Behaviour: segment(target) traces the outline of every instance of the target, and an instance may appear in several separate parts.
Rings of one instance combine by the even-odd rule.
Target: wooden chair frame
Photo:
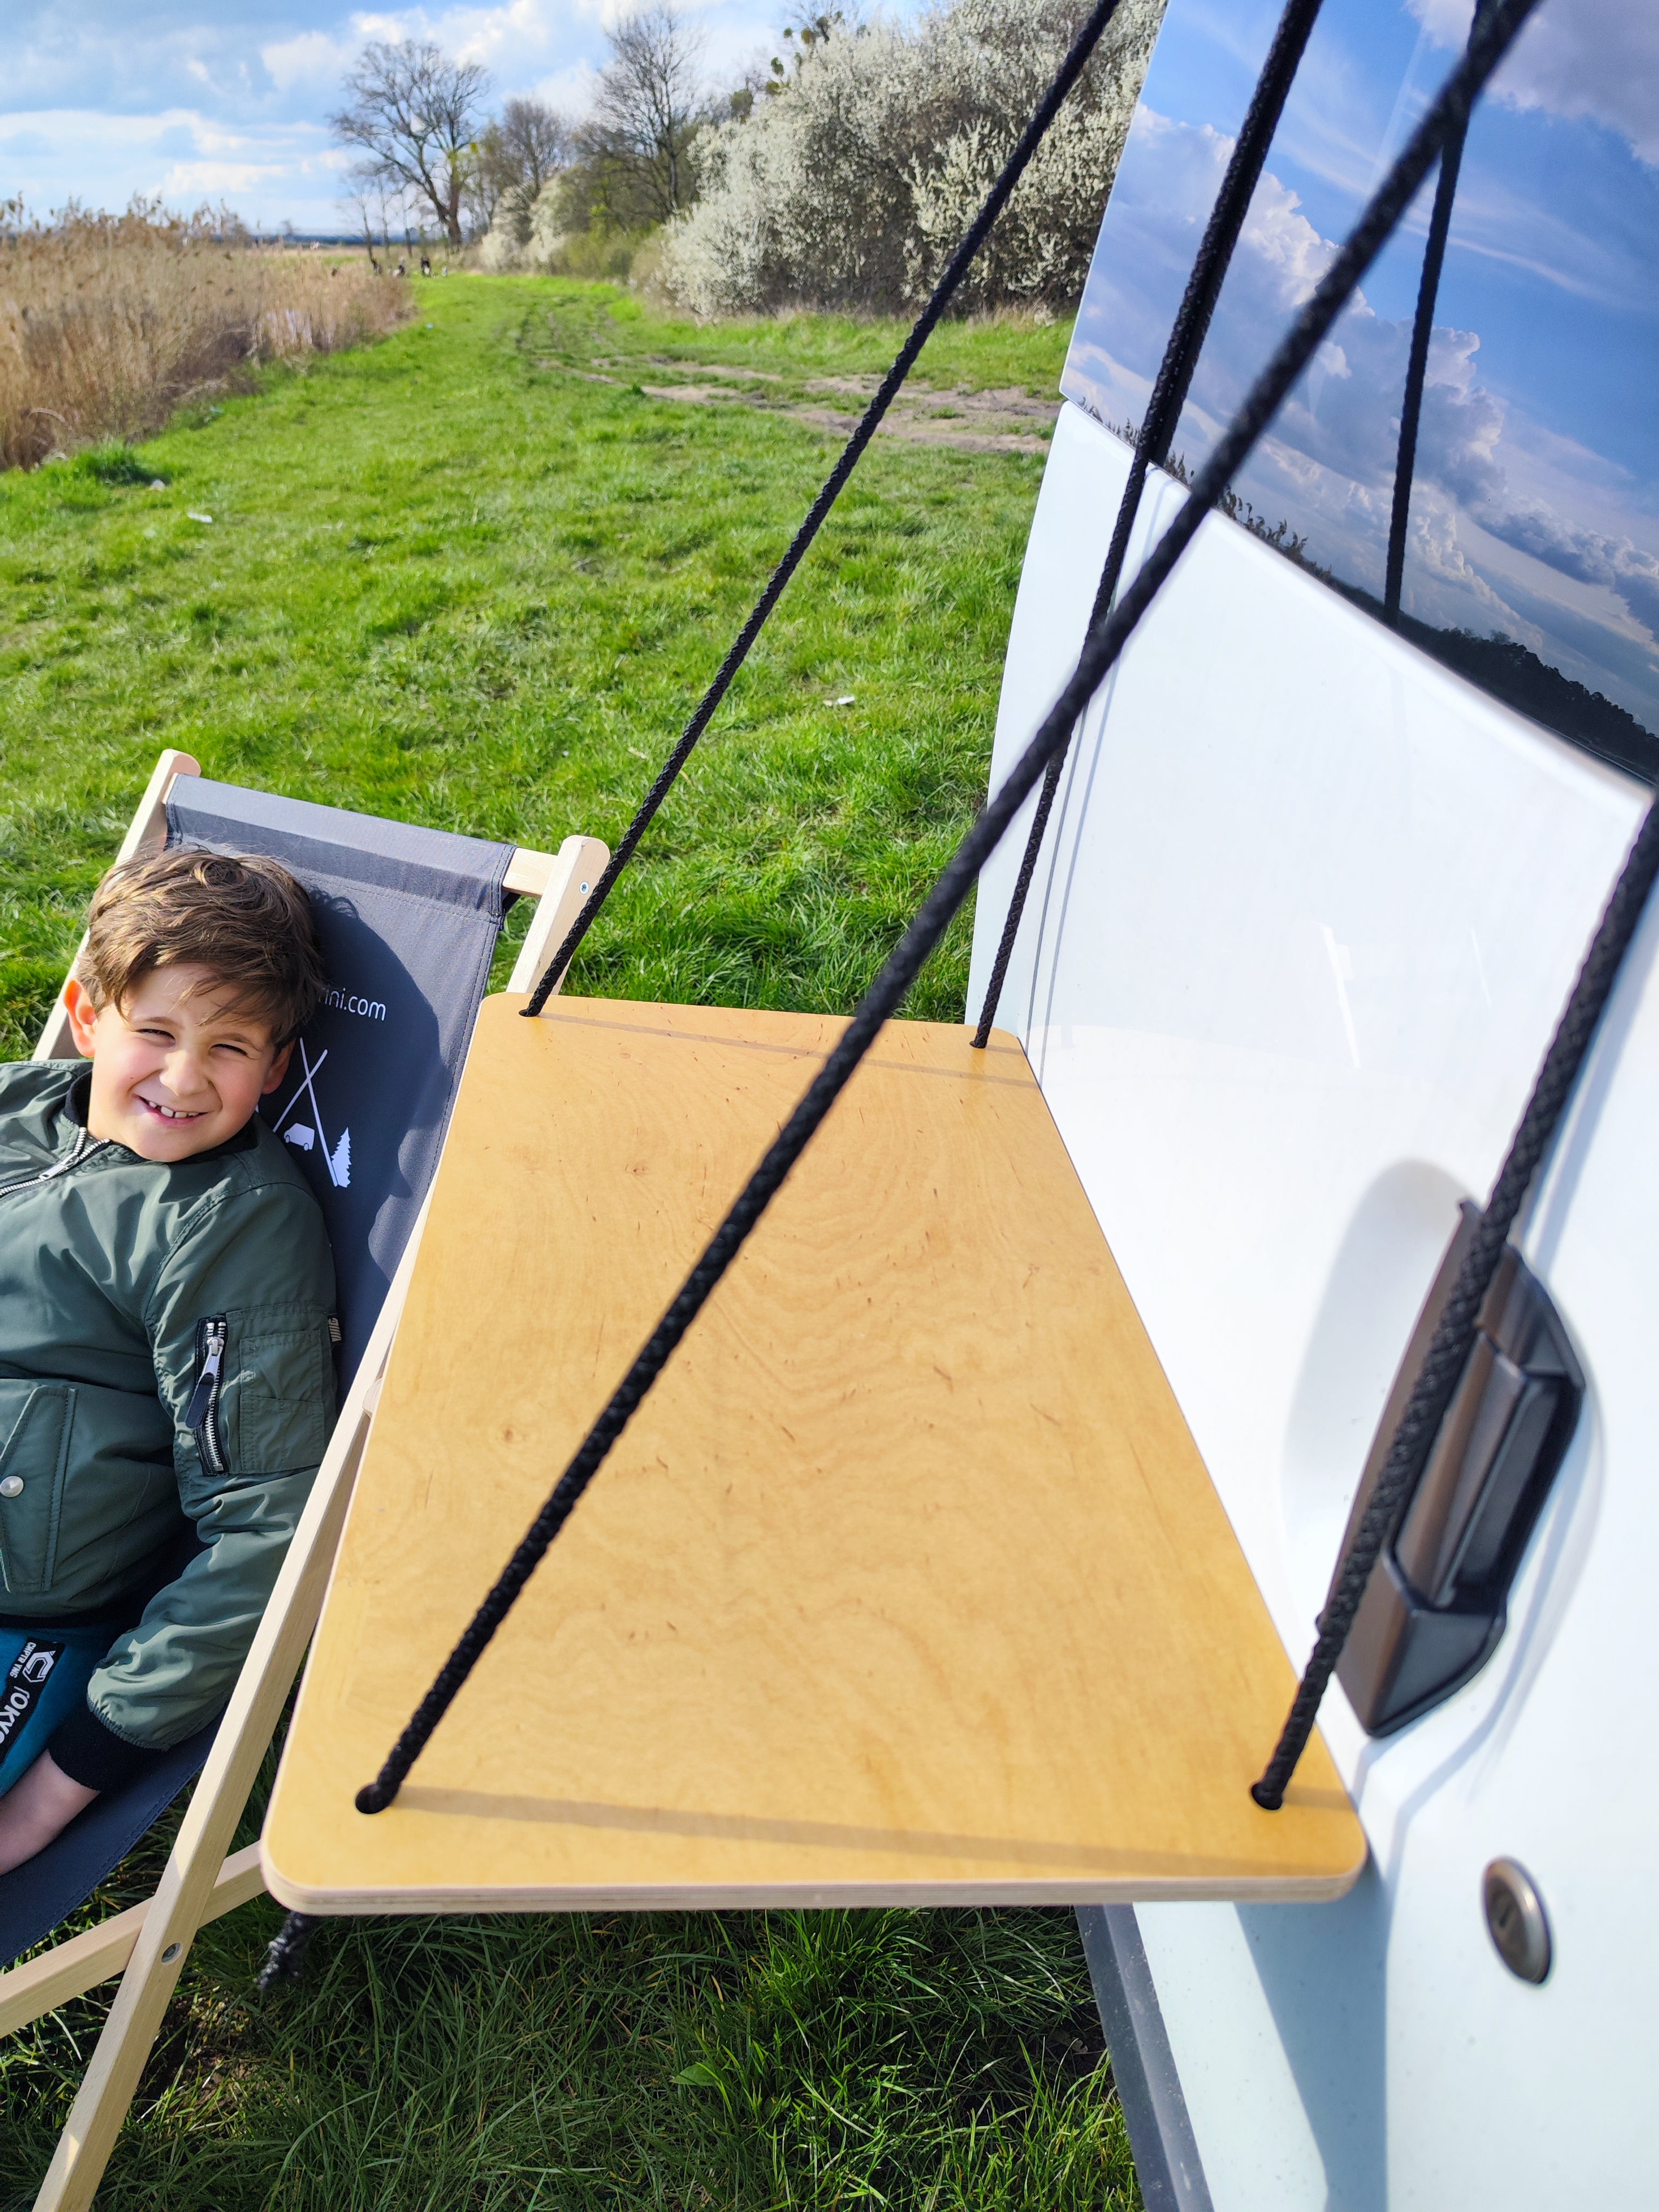
[[[422,1210],[339,1414],[307,1506],[155,1892],[150,1899],[0,1976],[0,2034],[8,2033],[118,1973],[123,1979],[35,2203],[36,2212],[81,2212],[91,2203],[197,1929],[264,1890],[257,1845],[225,1856],[313,1632],[408,1288],[426,1216]],[[609,856],[599,840],[573,835],[555,854],[517,848],[504,878],[507,890],[539,901],[510,981],[512,990],[529,990]],[[202,774],[193,757],[163,751],[118,852],[123,860],[165,841],[167,802],[177,778]],[[35,1059],[75,1056],[61,996],[42,1032]]]

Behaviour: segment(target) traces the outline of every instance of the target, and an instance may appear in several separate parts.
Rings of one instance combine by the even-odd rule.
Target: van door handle
[[[1482,1308],[1468,1362],[1392,1540],[1378,1559],[1339,1667],[1339,1678],[1368,1733],[1389,1734],[1443,1701],[1484,1666],[1504,1632],[1508,1590],[1577,1423],[1585,1386],[1582,1370],[1550,1297],[1512,1246],[1506,1250]],[[1370,1495],[1407,1399],[1480,1215],[1467,1200],[1379,1423],[1349,1524],[1350,1535]]]

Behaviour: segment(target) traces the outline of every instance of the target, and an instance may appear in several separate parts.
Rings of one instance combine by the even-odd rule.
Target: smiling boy
[[[246,1654],[320,1460],[333,1408],[333,1267],[319,1210],[292,1158],[254,1110],[283,1080],[294,1039],[326,988],[308,899],[276,862],[182,849],[117,865],[94,895],[86,948],[64,995],[80,1060],[0,1066],[0,1875],[36,1853],[95,1796],[204,1725],[223,1705]]]

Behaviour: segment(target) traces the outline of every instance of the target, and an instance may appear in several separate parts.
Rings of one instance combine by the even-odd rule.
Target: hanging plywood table
[[[957,1025],[890,1024],[599,1475],[387,1811],[365,1817],[353,1806],[608,1394],[842,1026],[830,1018],[562,999],[532,1022],[513,995],[484,1005],[402,1322],[266,1826],[263,1861],[272,1893],[306,1912],[1338,1897],[1358,1875],[1365,1842],[1323,1745],[1315,1738],[1282,1813],[1263,1813],[1247,1795],[1291,1698],[1292,1671],[1018,1043],[1002,1033],[980,1054]]]

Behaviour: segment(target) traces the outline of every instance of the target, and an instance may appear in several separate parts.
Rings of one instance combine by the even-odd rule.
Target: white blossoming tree
[[[1084,17],[1079,0],[954,0],[906,27],[878,21],[815,41],[773,95],[704,137],[702,198],[669,224],[656,280],[669,295],[703,317],[796,307],[884,313],[915,304],[931,289],[1031,115]],[[1061,303],[1077,296],[1163,9],[1163,0],[1122,0],[1101,45],[980,256],[960,301],[964,307]]]

